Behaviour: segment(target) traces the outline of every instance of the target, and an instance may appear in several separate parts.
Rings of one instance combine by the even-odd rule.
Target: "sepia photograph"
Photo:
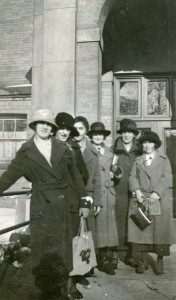
[[[176,300],[176,0],[0,0],[0,300],[149,300]]]

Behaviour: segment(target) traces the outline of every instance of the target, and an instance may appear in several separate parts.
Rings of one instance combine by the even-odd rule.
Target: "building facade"
[[[119,126],[120,120],[126,117],[135,120],[139,129],[150,129],[157,132],[162,140],[162,149],[170,158],[174,174],[173,187],[174,192],[176,183],[176,161],[174,148],[176,144],[176,44],[175,36],[176,30],[176,4],[174,0],[132,0],[17,0],[13,1],[3,0],[0,5],[0,23],[1,44],[0,77],[0,124],[8,124],[8,132],[14,130],[14,135],[18,141],[14,142],[9,138],[10,134],[1,126],[3,133],[3,145],[0,149],[0,163],[4,159],[2,153],[8,153],[3,149],[12,149],[7,160],[11,158],[25,138],[30,135],[24,124],[28,122],[33,111],[41,107],[49,107],[54,113],[65,110],[73,115],[85,115],[90,122],[99,120],[105,123],[106,127],[112,131],[112,137],[107,141],[110,145],[116,137],[116,130]],[[176,204],[174,204],[174,213],[176,216]]]

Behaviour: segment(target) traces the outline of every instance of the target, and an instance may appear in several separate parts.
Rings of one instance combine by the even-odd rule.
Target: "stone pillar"
[[[77,50],[76,73],[76,115],[83,115],[87,117],[90,123],[91,123],[100,119],[101,111],[100,112],[101,90],[101,81],[102,69],[101,65],[102,57],[102,46],[100,40],[100,28],[87,28],[85,29],[78,29],[77,34]]]
[[[115,130],[114,125],[116,122],[115,123],[114,108],[114,81],[113,74],[112,72],[108,72],[102,76],[102,90],[101,109],[101,122],[103,122],[104,123],[106,128],[110,130],[111,130],[111,134],[107,139],[106,141],[109,146],[111,146],[115,137]]]
[[[49,108],[55,113],[62,111],[66,111],[72,114],[74,113],[75,95],[75,41],[76,5],[76,0],[35,0],[34,11],[34,28],[33,51],[33,70],[32,93],[32,111],[42,107]]]

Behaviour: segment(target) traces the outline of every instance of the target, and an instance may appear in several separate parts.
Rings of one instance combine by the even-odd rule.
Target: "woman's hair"
[[[85,117],[81,116],[77,116],[76,118],[75,116],[74,123],[80,122],[85,126],[87,133],[89,130],[89,125],[88,121]]]

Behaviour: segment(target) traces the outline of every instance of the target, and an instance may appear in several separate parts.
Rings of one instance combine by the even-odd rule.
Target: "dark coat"
[[[156,151],[156,155],[153,159],[151,164],[149,168],[146,167],[145,160],[145,155],[138,157],[135,161],[132,168],[129,179],[129,187],[131,192],[135,192],[137,189],[141,190],[146,197],[150,196],[152,192],[156,192],[160,197],[161,215],[157,216],[152,216],[153,223],[149,226],[142,232],[134,223],[130,217],[129,218],[128,234],[128,238],[129,242],[137,243],[142,244],[172,244],[176,242],[176,235],[173,220],[173,206],[171,189],[172,183],[172,173],[170,163],[168,159],[165,155],[160,154]],[[129,212],[129,216],[134,212],[137,206],[135,198],[131,198],[130,203]]]
[[[115,197],[114,182],[112,177],[110,174],[110,169],[112,162],[113,154],[111,150],[105,145],[104,146],[104,155],[99,154],[100,172],[101,184],[102,198],[102,202],[103,206],[101,211],[95,219],[96,225],[96,234],[97,246],[98,248],[107,247],[113,247],[118,245],[118,237],[116,221],[115,214]]]
[[[115,186],[116,196],[116,220],[119,238],[119,250],[127,250],[127,223],[128,217],[129,195],[129,184],[128,182],[131,169],[133,163],[135,159],[138,155],[138,147],[136,139],[133,140],[133,145],[129,152],[127,152],[123,144],[122,139],[120,136],[115,142],[113,149],[115,154],[117,154],[119,158],[118,162],[118,166],[120,166],[123,170],[123,176],[118,180],[117,181]]]
[[[70,148],[74,151],[75,155],[75,156],[77,167],[83,179],[85,185],[86,185],[89,177],[89,174],[85,164],[79,144],[77,142],[70,139],[69,138],[68,144],[72,147]]]
[[[36,146],[32,138],[22,145],[15,158],[9,166],[6,172],[4,172],[0,179],[0,192],[2,192],[8,188],[19,178],[23,176],[32,183],[32,190],[30,212],[31,249],[32,261],[33,266],[37,265],[42,255],[48,252],[56,252],[63,260],[69,272],[72,270],[72,230],[70,214],[71,209],[75,210],[81,205],[79,200],[82,196],[86,196],[84,185],[71,151],[67,146],[54,138],[52,140],[51,167]]]

